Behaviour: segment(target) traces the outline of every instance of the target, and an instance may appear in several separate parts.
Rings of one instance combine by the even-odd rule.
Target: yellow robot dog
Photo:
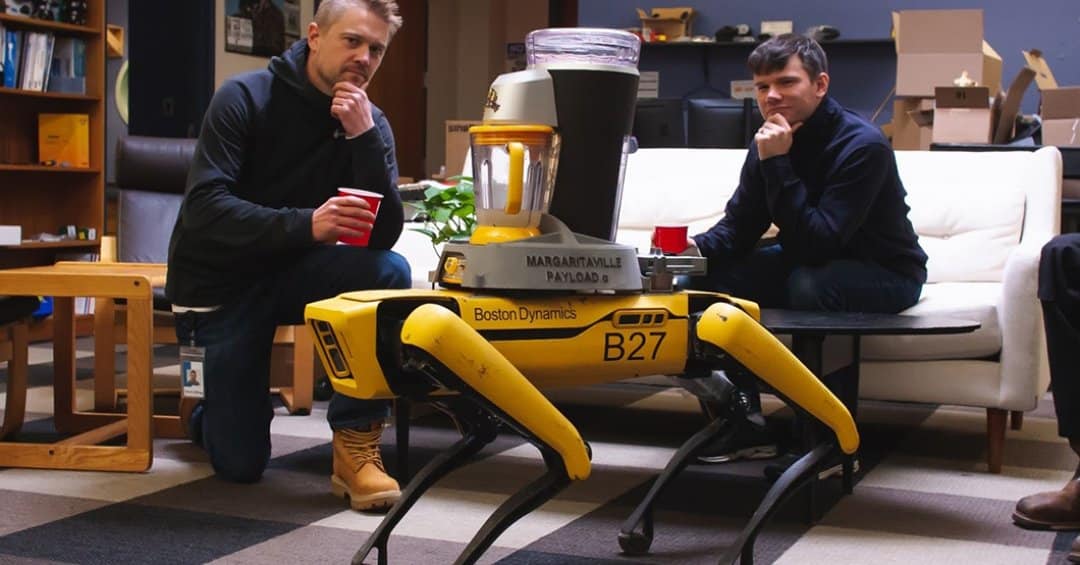
[[[427,488],[493,440],[500,425],[514,429],[540,450],[548,471],[504,501],[460,554],[456,563],[473,563],[509,525],[555,495],[572,481],[587,479],[591,469],[589,448],[572,423],[545,398],[540,389],[593,384],[647,375],[707,376],[714,368],[748,370],[767,383],[794,408],[824,423],[837,437],[806,454],[774,484],[724,560],[752,558],[752,545],[759,528],[789,493],[816,474],[824,458],[837,448],[852,455],[860,443],[854,422],[845,406],[759,323],[758,305],[721,294],[677,291],[672,277],[705,273],[705,258],[638,254],[635,248],[612,243],[637,81],[638,38],[624,31],[569,28],[532,31],[526,39],[529,69],[497,76],[484,103],[484,124],[469,129],[478,226],[468,243],[447,243],[433,280],[447,290],[360,291],[310,304],[305,313],[335,391],[355,398],[406,398],[430,400],[455,415],[464,437],[418,472],[352,562],[360,564],[375,547],[383,564],[390,532]],[[706,442],[720,434],[723,420],[718,418],[683,444],[620,532],[619,543],[626,553],[646,552],[652,539],[651,502]],[[595,218],[607,226],[589,226]]]
[[[509,498],[490,517],[459,557],[457,563],[473,563],[510,524],[548,500],[573,480],[585,480],[590,474],[589,448],[576,429],[537,389],[607,382],[651,374],[679,375],[694,367],[743,367],[753,372],[797,408],[804,410],[835,432],[841,450],[848,455],[858,449],[858,434],[847,408],[758,322],[757,305],[721,294],[681,291],[604,295],[553,294],[526,296],[447,290],[357,291],[308,305],[305,315],[316,335],[319,353],[336,392],[359,398],[422,398],[432,400],[455,414],[463,431],[463,439],[426,465],[407,486],[401,497],[353,560],[359,564],[377,546],[383,564],[390,531],[428,487],[494,439],[499,422],[515,430],[539,449],[548,469],[544,475]],[[826,445],[805,456],[776,483],[732,553],[737,556],[783,497],[812,475],[832,447]],[[671,477],[683,469],[696,450],[721,432],[719,419],[691,438],[677,453],[647,499],[649,503]],[[645,519],[645,534],[622,533],[619,541],[629,553],[645,552],[652,538],[651,512],[645,503],[631,519],[631,526]]]

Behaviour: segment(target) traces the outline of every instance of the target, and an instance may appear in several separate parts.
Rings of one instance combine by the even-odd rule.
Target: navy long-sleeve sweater
[[[750,252],[771,223],[779,227],[778,239],[783,249],[798,265],[819,265],[838,258],[873,262],[920,282],[925,282],[927,256],[921,248],[908,216],[909,208],[905,201],[906,192],[899,177],[893,151],[877,128],[826,96],[812,115],[795,134],[789,154],[759,160],[756,143],[751,143],[737,189],[727,204],[724,217],[708,231],[693,237],[704,257],[738,257]]]
[[[370,240],[370,248],[389,249],[397,241],[403,226],[403,207],[396,187],[398,175],[392,130],[383,112],[373,106],[374,128],[353,139],[346,139],[339,121],[330,115],[330,97],[316,89],[308,80],[305,69],[308,50],[303,38],[270,62],[268,69],[232,77],[216,92],[204,118],[181,209],[170,243],[166,294],[173,304],[195,307],[226,304],[232,294],[292,262],[317,243],[312,236],[312,213],[341,187],[355,187],[384,194]]]

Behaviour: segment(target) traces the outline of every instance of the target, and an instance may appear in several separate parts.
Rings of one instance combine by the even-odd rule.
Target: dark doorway
[[[197,137],[202,118],[214,91],[214,0],[190,0],[166,2],[131,1],[129,5],[129,134],[168,137]]]
[[[400,176],[418,179],[426,177],[424,164],[426,141],[426,88],[424,82],[426,67],[427,39],[427,0],[398,0],[399,10],[405,24],[394,37],[382,64],[368,89],[370,99],[386,113],[394,132]]]
[[[578,0],[549,0],[549,25],[552,27],[578,27]]]

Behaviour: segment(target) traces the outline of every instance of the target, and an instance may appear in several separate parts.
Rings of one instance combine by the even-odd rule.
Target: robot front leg
[[[826,425],[835,433],[840,450],[849,455],[855,452],[859,444],[859,436],[854,421],[846,407],[773,335],[745,312],[732,304],[719,301],[709,306],[699,319],[696,327],[698,341],[708,348],[715,348],[715,356],[704,351],[706,357],[733,359],[768,384],[794,408],[807,413]],[[631,554],[646,553],[652,541],[652,504],[661,491],[686,465],[699,447],[719,433],[721,420],[717,419],[685,443],[654,483],[649,493],[623,525],[619,535],[619,542],[624,551]],[[741,554],[744,562],[752,562],[752,547],[758,531],[784,500],[797,490],[799,486],[814,477],[819,467],[835,447],[823,445],[814,449],[789,468],[770,489],[762,503],[722,562],[728,563]]]
[[[587,478],[591,470],[589,449],[575,427],[494,347],[450,310],[435,304],[423,304],[407,316],[401,330],[402,355],[407,369],[420,372],[443,387],[457,393],[483,413],[510,426],[539,448],[548,469],[546,473],[510,497],[496,510],[466,547],[455,563],[473,563],[495,540],[512,523],[551,498],[571,482]],[[380,563],[384,562],[385,542],[390,530],[424,490],[440,477],[463,461],[482,446],[464,448],[460,443],[443,458],[431,463],[410,482],[402,499],[385,519],[386,531],[373,536],[363,554],[358,553],[353,562],[361,562],[373,545],[380,544]]]

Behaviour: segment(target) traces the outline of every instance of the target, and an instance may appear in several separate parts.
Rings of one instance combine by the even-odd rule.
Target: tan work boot
[[[398,482],[387,474],[381,459],[380,442],[382,426],[378,423],[369,431],[347,429],[334,431],[332,444],[333,452],[333,474],[331,478],[331,488],[335,496],[348,498],[352,509],[359,511],[385,511],[401,497]]]

